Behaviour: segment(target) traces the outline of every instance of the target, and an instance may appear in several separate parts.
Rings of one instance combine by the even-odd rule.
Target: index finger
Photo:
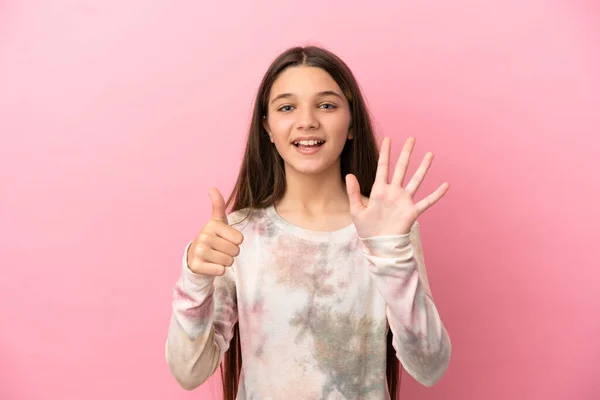
[[[380,151],[377,167],[375,182],[378,182],[388,184],[388,177],[389,163],[391,143],[391,139],[386,136],[383,140]]]
[[[238,230],[220,221],[215,221],[215,223],[211,224],[211,231],[218,236],[234,244],[239,245],[243,242],[243,237],[242,233]]]

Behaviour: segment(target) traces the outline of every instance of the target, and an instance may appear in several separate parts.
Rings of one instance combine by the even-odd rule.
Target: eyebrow
[[[317,93],[317,96],[325,96],[332,95],[337,97],[341,99],[343,99],[343,98],[340,94],[333,90],[325,90],[327,91],[322,91]],[[278,95],[270,102],[272,103],[280,99],[293,97],[293,93],[283,93]]]

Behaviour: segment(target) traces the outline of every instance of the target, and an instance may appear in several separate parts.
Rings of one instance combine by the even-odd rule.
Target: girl
[[[417,217],[444,196],[449,186],[445,183],[420,202],[413,199],[433,159],[429,152],[414,175],[404,186],[405,175],[415,139],[408,138],[393,172],[389,171],[390,140],[385,138],[378,153],[369,115],[355,78],[344,62],[327,50],[315,47],[288,49],[273,62],[259,87],[242,166],[233,192],[226,205],[219,191],[211,188],[212,217],[185,250],[180,277],[174,288],[172,316],[166,343],[166,359],[172,374],[182,387],[190,390],[206,382],[220,364],[225,400],[243,399],[388,399],[397,397],[399,360],[406,371],[425,386],[433,386],[448,368],[451,350],[450,339],[433,302],[425,270]],[[229,216],[225,209],[232,204]]]

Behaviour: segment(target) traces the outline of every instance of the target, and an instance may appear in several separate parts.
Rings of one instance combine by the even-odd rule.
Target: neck
[[[283,210],[292,210],[296,212],[304,212],[315,215],[332,212],[346,211],[348,208],[348,198],[344,182],[341,177],[341,173],[340,166],[338,165],[318,174],[304,174],[286,167],[286,190],[282,199],[277,204],[278,209]]]

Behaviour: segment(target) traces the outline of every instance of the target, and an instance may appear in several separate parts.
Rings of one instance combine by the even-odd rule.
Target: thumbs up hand
[[[216,188],[212,188],[209,192],[212,204],[212,214],[211,219],[207,222],[193,242],[188,250],[187,257],[188,266],[191,271],[196,274],[212,276],[219,276],[224,274],[227,267],[233,266],[234,257],[238,255],[240,250],[239,246],[243,240],[243,235],[236,229],[228,225],[225,203],[222,195]]]

